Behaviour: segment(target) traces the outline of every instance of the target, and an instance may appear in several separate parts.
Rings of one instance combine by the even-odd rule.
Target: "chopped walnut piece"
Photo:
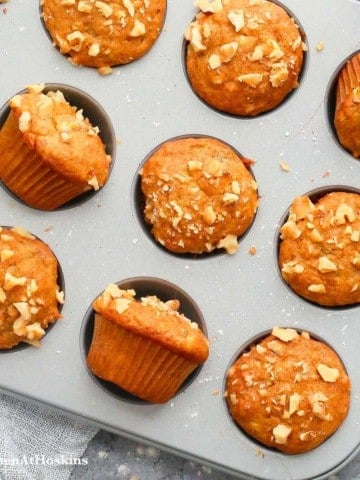
[[[134,25],[130,33],[130,36],[133,37],[137,37],[142,36],[146,33],[146,29],[145,24],[140,21],[136,19],[135,20]]]
[[[212,225],[215,222],[216,218],[216,213],[211,205],[206,206],[203,213],[203,217],[205,221],[208,225]]]
[[[317,242],[321,243],[324,239],[323,237],[318,230],[314,228],[311,232],[310,237],[310,238],[313,242]]]
[[[235,27],[235,31],[238,32],[245,26],[244,14],[243,10],[237,9],[239,10],[233,10],[229,12],[227,16],[231,24]]]
[[[5,248],[0,251],[0,262],[2,263],[14,256],[14,251],[8,248]]]
[[[254,50],[250,57],[250,61],[257,61],[262,59],[263,57],[263,48],[261,45],[257,45]]]
[[[351,223],[355,221],[356,217],[356,216],[352,208],[348,205],[344,203],[337,208],[335,215],[335,221],[337,225],[345,224],[347,221]]]
[[[326,293],[326,290],[324,285],[322,284],[311,284],[308,288],[309,291],[315,293]]]
[[[209,12],[210,13],[215,13],[221,11],[223,8],[222,0],[212,0],[214,1],[206,0],[196,0],[195,5],[197,7],[203,12],[205,13]]]
[[[239,247],[237,240],[237,238],[235,235],[231,235],[229,234],[221,240],[218,243],[216,247],[219,249],[224,248],[227,253],[232,254],[236,253]]]
[[[191,171],[202,170],[203,164],[201,161],[190,160],[187,165],[189,171]]]
[[[92,186],[95,191],[99,190],[99,184],[96,176],[94,176],[90,179],[89,179],[87,183],[91,186]]]
[[[95,43],[91,45],[88,51],[88,54],[91,56],[97,56],[100,52],[100,45],[97,43]]]
[[[294,214],[290,214],[286,223],[282,226],[280,230],[282,239],[296,239],[300,237],[302,233],[300,229],[296,226],[296,215]]]
[[[95,6],[97,7],[101,14],[107,18],[111,16],[113,12],[113,8],[108,4],[102,1],[98,0],[96,1],[95,2]]]
[[[13,276],[8,270],[5,274],[4,279],[4,283],[3,287],[5,291],[8,291],[17,286],[22,286],[26,284],[27,278],[25,277],[17,277]]]
[[[98,69],[98,73],[102,75],[108,75],[112,74],[113,71],[111,67],[109,66],[102,66],[104,67],[99,67]]]
[[[250,73],[246,74],[243,74],[237,77],[237,80],[241,82],[241,83],[245,83],[250,86],[254,88],[256,88],[261,82],[263,78],[263,74],[257,73]]]
[[[238,400],[235,394],[233,393],[231,393],[230,396],[230,400],[233,405],[236,405],[238,402]]]
[[[273,435],[274,435],[275,443],[280,444],[286,444],[289,436],[292,430],[291,428],[285,425],[281,424],[278,424],[272,431]]]
[[[25,112],[22,112],[19,118],[19,130],[24,133],[25,132],[26,132],[30,129],[31,121],[31,116],[29,112],[27,111],[23,111]]]
[[[289,261],[291,262],[284,263],[282,266],[282,272],[289,274],[298,273],[303,273],[304,271],[304,266],[300,264],[299,264],[295,261]]]
[[[287,78],[289,73],[287,66],[285,62],[276,62],[278,63],[273,63],[271,68],[270,77],[269,77],[271,85],[275,88],[280,86]]]
[[[26,326],[26,338],[30,340],[36,340],[40,339],[44,336],[45,332],[43,328],[41,326],[39,322],[35,322],[35,323]]]
[[[239,196],[233,193],[225,193],[222,198],[223,202],[226,204],[233,204],[239,200]]]
[[[317,265],[318,270],[322,273],[332,272],[337,270],[337,267],[335,263],[334,263],[325,256],[323,256],[319,258],[318,267]]]
[[[58,303],[63,304],[64,304],[64,293],[63,291],[59,291],[58,287],[56,290],[56,298],[58,302]]]
[[[19,235],[25,238],[32,239],[32,240],[35,239],[34,235],[33,235],[24,228],[20,226],[16,226],[10,229]]]
[[[66,38],[68,42],[71,49],[77,52],[81,50],[85,37],[80,31],[74,31],[66,36]]]
[[[356,252],[354,257],[352,261],[352,264],[357,267],[360,267],[360,253],[358,252]]]
[[[236,42],[232,42],[222,45],[220,48],[221,56],[221,60],[222,62],[227,63],[231,61],[237,51],[238,47],[238,43]]]
[[[206,48],[204,44],[203,46],[201,33],[199,29],[199,24],[198,26],[197,22],[192,22],[189,26],[185,34],[185,36],[186,40],[190,41],[191,44],[195,52],[206,50]]]
[[[268,342],[267,346],[270,350],[279,355],[281,355],[283,351],[283,347],[281,343],[279,341],[275,340]]]
[[[302,42],[301,36],[299,35],[297,39],[293,42],[292,47],[292,48],[294,51],[301,46]]]
[[[92,5],[89,1],[83,0],[79,0],[78,6],[77,7],[78,11],[86,13],[90,13],[92,10]],[[75,1],[74,2],[75,4]]]
[[[135,12],[135,8],[134,5],[131,0],[123,0],[123,3],[125,7],[128,11],[129,15],[132,17],[134,17]]]
[[[321,51],[323,50],[325,46],[325,42],[323,41],[321,41],[317,43],[316,46],[316,50],[320,52]]]
[[[132,300],[131,299],[121,298],[117,298],[115,301],[115,308],[118,314],[120,315],[126,311],[129,307],[129,306],[132,302]]]
[[[291,328],[288,328],[274,327],[272,331],[272,335],[278,338],[282,341],[284,342],[288,342],[293,340],[299,336],[296,330]]]
[[[17,302],[13,303],[14,306],[20,314],[20,315],[26,322],[30,320],[31,316],[29,304],[26,302]]]
[[[289,172],[290,170],[290,169],[289,165],[285,162],[280,162],[280,168],[284,171]]]
[[[329,367],[326,365],[321,363],[317,365],[317,370],[320,375],[325,382],[335,383],[338,378],[340,374],[338,369]]]
[[[20,316],[20,317],[15,320],[13,324],[13,332],[18,336],[23,336],[26,334],[26,330],[27,324],[25,320]]]
[[[208,60],[209,67],[213,70],[216,69],[220,67],[222,62],[220,56],[217,54],[211,54]]]

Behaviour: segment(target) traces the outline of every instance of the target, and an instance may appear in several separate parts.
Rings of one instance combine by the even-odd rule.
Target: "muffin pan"
[[[66,296],[61,318],[46,335],[40,348],[26,348],[1,357],[0,386],[2,391],[41,403],[124,436],[135,439],[201,462],[239,477],[271,480],[325,478],[339,469],[359,451],[360,427],[360,372],[357,368],[360,306],[331,309],[314,305],[296,296],[282,281],[277,264],[278,228],[294,197],[317,189],[338,188],[354,189],[358,187],[359,163],[339,145],[331,125],[334,101],[332,97],[337,73],[348,57],[359,49],[359,40],[356,36],[360,14],[360,3],[355,0],[317,0],[309,6],[298,0],[288,0],[285,5],[296,17],[304,30],[308,50],[299,88],[275,110],[254,118],[239,118],[219,113],[203,103],[191,90],[183,67],[183,33],[196,12],[192,0],[177,2],[169,0],[164,28],[153,48],[142,58],[131,64],[114,68],[112,75],[102,76],[94,69],[74,66],[51,45],[42,26],[37,3],[12,0],[0,7],[0,57],[2,76],[1,105],[28,84],[52,83],[69,85],[90,95],[105,111],[115,132],[116,154],[108,183],[85,201],[53,212],[42,212],[28,207],[0,187],[0,224],[22,226],[49,244],[59,261],[64,277]],[[211,345],[209,358],[194,378],[166,405],[157,405],[135,402],[107,391],[90,377],[83,360],[86,329],[91,302],[110,282],[115,283],[134,277],[154,278],[172,283],[191,297],[201,312]],[[274,325],[305,330],[332,346],[343,361],[352,382],[350,413],[340,429],[321,446],[306,454],[288,456],[261,446],[247,436],[232,422],[223,398],[225,373],[232,359],[249,343],[272,329]],[[255,162],[251,169],[259,185],[260,203],[254,222],[240,243],[239,251],[234,255],[209,255],[205,257],[175,256],[155,245],[139,219],[134,203],[138,169],[150,151],[169,138],[196,134],[214,136],[226,142]]]

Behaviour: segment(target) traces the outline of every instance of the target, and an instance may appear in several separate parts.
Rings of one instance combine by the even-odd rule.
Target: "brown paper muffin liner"
[[[87,358],[87,364],[94,375],[113,383],[144,400],[154,403],[164,403],[174,396],[183,382],[198,365],[185,359],[150,340],[139,336],[99,315],[95,315],[95,323],[92,343]]]
[[[11,111],[0,133],[0,144],[1,148],[0,163],[0,178],[9,190],[30,206],[44,210],[53,210],[69,201],[84,192],[84,188],[73,184],[45,165],[41,158],[24,142],[21,132],[18,127],[18,122]]]
[[[350,96],[355,88],[360,86],[360,53],[350,59],[346,64],[342,70],[339,75],[336,98],[337,108]]]

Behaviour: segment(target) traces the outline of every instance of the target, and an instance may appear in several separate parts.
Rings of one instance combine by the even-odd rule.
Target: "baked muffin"
[[[154,403],[163,403],[168,401],[178,390],[187,377],[201,364],[205,362],[208,356],[208,341],[197,325],[178,312],[180,306],[177,300],[163,302],[155,296],[149,296],[139,299],[135,298],[136,293],[133,289],[123,290],[111,283],[94,302],[93,307],[96,313],[92,342],[87,357],[87,364],[93,374],[116,385],[142,399]]]
[[[336,93],[336,105],[334,122],[339,141],[355,158],[360,158],[360,53],[357,53],[347,62],[341,71],[338,78]]]
[[[286,222],[281,228],[281,238],[279,250],[279,264],[283,278],[298,295],[318,304],[326,306],[340,306],[360,303],[360,195],[356,193],[337,191],[325,195],[313,204],[308,196],[296,197],[290,209],[290,213]]]
[[[171,252],[200,254],[218,249],[225,249],[227,253],[235,253],[238,248],[237,238],[248,229],[254,218],[258,204],[257,185],[248,168],[251,161],[241,157],[228,145],[216,139],[208,137],[171,139],[160,146],[145,163],[141,171],[141,186],[145,199],[144,219],[152,226],[152,234],[158,242]]]
[[[61,317],[57,304],[63,303],[63,294],[60,290],[57,282],[58,266],[57,259],[46,244],[23,229],[18,227],[10,228],[0,227],[0,349],[9,349],[23,342],[38,346],[40,339],[44,336],[46,327]]]
[[[343,365],[336,353],[327,345],[311,338],[306,332],[299,334],[293,329],[275,327],[271,334],[242,354],[228,370],[226,381],[226,398],[232,418],[248,435],[265,445],[279,450],[287,454],[297,454],[310,451],[322,443],[339,428],[348,413],[350,400],[350,382]]]
[[[62,54],[69,55],[74,64],[98,68],[100,73],[106,74],[111,72],[111,66],[129,63],[143,56],[153,45],[160,33],[163,24],[166,11],[166,0],[125,0],[97,1],[91,0],[42,0],[42,11],[45,24],[55,44]]]
[[[98,127],[92,125],[88,119],[84,118],[82,110],[78,110],[67,102],[61,91],[43,93],[44,85],[28,86],[28,91],[14,96],[10,101],[10,113],[0,131],[0,178],[7,188],[31,207],[46,210],[53,210],[89,190],[98,190],[107,180],[109,174],[110,158],[100,137]]]
[[[266,0],[216,0],[212,2],[208,0],[197,0],[196,4],[201,11],[187,29],[185,37],[188,42],[186,56],[186,65],[188,77],[194,91],[209,105],[221,111],[242,116],[253,116],[270,110],[278,106],[292,90],[298,86],[298,78],[302,68],[304,44],[298,27],[281,6]]]

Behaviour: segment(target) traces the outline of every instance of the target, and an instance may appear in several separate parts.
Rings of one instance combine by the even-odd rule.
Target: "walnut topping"
[[[14,255],[14,251],[10,249],[6,248],[5,248],[0,251],[0,261],[1,263],[4,262],[10,258]]]
[[[353,230],[355,231],[351,232],[351,236],[350,237],[351,241],[355,242],[359,242],[360,240],[360,230]]]
[[[146,28],[144,24],[140,21],[136,19],[135,20],[134,25],[130,33],[130,36],[133,37],[138,37],[144,35],[146,32]]]
[[[257,45],[259,46],[256,46],[251,56],[250,57],[250,61],[257,61],[262,59],[263,57],[263,49],[261,45]]]
[[[203,213],[203,217],[205,221],[208,225],[212,225],[215,222],[216,218],[216,213],[211,205],[206,206]]]
[[[318,270],[322,273],[332,272],[337,270],[337,267],[335,263],[334,263],[325,256],[319,258],[318,267],[317,265]]]
[[[289,414],[290,416],[298,410],[299,408],[301,397],[298,393],[295,392],[294,394],[290,395],[289,400]]]
[[[71,49],[77,52],[81,50],[85,37],[80,31],[75,31],[70,34],[67,35],[66,38]]]
[[[284,342],[288,342],[293,340],[299,336],[296,330],[295,329],[287,328],[274,327],[272,331],[272,335],[278,338],[282,341]]]
[[[298,273],[303,273],[304,271],[304,266],[300,264],[299,264],[295,261],[289,261],[291,262],[284,263],[282,266],[282,272],[289,274]]]
[[[27,325],[25,320],[20,316],[20,317],[15,320],[13,324],[13,332],[18,336],[24,336],[26,333],[26,327]]]
[[[233,10],[229,12],[227,16],[231,24],[235,27],[235,31],[238,32],[245,26],[244,14],[243,10],[237,9],[239,10]]]
[[[59,291],[58,287],[56,290],[56,298],[58,302],[58,303],[63,304],[64,304],[64,293],[63,291]]]
[[[20,315],[26,322],[30,320],[31,316],[29,304],[26,302],[17,302],[13,303],[14,306],[20,314]]]
[[[360,267],[360,253],[358,252],[356,252],[354,257],[352,261],[352,264],[357,267]]]
[[[261,354],[265,353],[267,349],[261,345],[257,344],[259,345],[256,345],[256,349],[257,353]]]
[[[301,46],[302,42],[301,36],[299,35],[297,39],[293,42],[292,47],[292,48],[294,51],[298,49]]]
[[[10,229],[19,235],[25,238],[32,239],[32,240],[35,239],[34,235],[33,235],[24,228],[20,226],[16,226]]]
[[[299,437],[301,441],[306,441],[306,437],[309,436],[315,435],[315,432],[311,431],[306,431],[308,432],[304,432],[300,433]]]
[[[356,216],[352,208],[348,205],[343,203],[337,209],[335,215],[335,223],[339,225],[347,223],[345,222],[347,221],[351,223],[356,219]]]
[[[195,5],[197,7],[203,12],[215,13],[221,11],[223,8],[222,0],[215,0],[211,1],[207,0],[196,0]]]
[[[231,393],[229,397],[230,397],[230,402],[231,400],[232,405],[236,405],[238,402],[238,400],[235,394],[233,393]]]
[[[101,14],[107,18],[111,16],[113,12],[113,8],[108,4],[102,1],[98,0],[96,1],[95,2],[95,6],[97,7]]]
[[[88,54],[91,56],[97,56],[100,52],[100,45],[97,43],[95,43],[91,45],[88,51]]]
[[[92,9],[92,6],[90,2],[85,0],[79,0],[78,6],[77,7],[78,11],[86,13],[90,13]],[[75,4],[75,1],[74,2]]]
[[[89,179],[87,183],[94,188],[95,191],[99,190],[99,184],[96,176],[95,175],[90,179]]]
[[[232,43],[225,44],[220,47],[221,57],[222,62],[227,63],[231,61],[231,60],[234,56],[238,48],[238,43],[236,42],[230,42]]]
[[[4,283],[3,287],[5,291],[8,291],[17,286],[22,286],[26,284],[27,278],[25,277],[17,277],[13,276],[8,270],[5,274],[4,279]]]
[[[75,0],[60,0],[60,4],[64,6],[70,6],[75,4]]]
[[[273,436],[274,434],[275,443],[280,444],[286,444],[289,436],[292,430],[291,428],[285,425],[281,424],[279,424],[272,430]]]
[[[280,342],[276,340],[271,340],[273,341],[268,342],[267,347],[275,353],[279,355],[281,355],[283,351],[283,346]]]
[[[30,340],[33,340],[40,339],[44,336],[45,332],[43,328],[41,326],[39,322],[35,322],[35,323],[26,326],[26,338]]]
[[[203,163],[200,161],[190,160],[187,164],[188,170],[190,171],[201,170],[203,166]]]
[[[117,298],[115,301],[115,308],[118,314],[120,315],[126,311],[132,301],[131,299],[121,298]]]
[[[247,73],[249,74],[244,74],[237,77],[237,80],[241,82],[241,83],[245,83],[250,86],[254,88],[261,82],[263,78],[263,74],[257,73]]]
[[[322,284],[311,284],[308,288],[309,291],[315,293],[326,293],[326,290],[324,285]]]
[[[185,34],[185,36],[186,40],[190,41],[191,44],[195,52],[206,50],[206,48],[204,44],[203,46],[201,33],[200,31],[197,22],[192,22],[189,26]]]
[[[323,241],[324,239],[323,237],[318,230],[314,228],[311,232],[310,235],[310,239],[314,242],[319,242],[319,243]]]
[[[24,133],[25,132],[26,132],[30,129],[31,121],[31,116],[29,112],[27,111],[23,111],[19,118],[19,130]]]
[[[289,72],[287,66],[285,62],[278,62],[272,64],[270,75],[270,81],[272,85],[274,88],[278,87],[287,79]]]
[[[128,12],[131,17],[134,17],[135,11],[135,9],[133,3],[132,4],[131,0],[123,0],[123,3],[125,7],[128,11]]]
[[[292,213],[291,213],[288,218],[287,222],[282,226],[280,230],[282,239],[296,239],[300,237],[302,233],[300,229],[296,226],[296,215]]]
[[[229,234],[221,240],[218,243],[216,247],[220,249],[220,248],[224,248],[225,249],[227,253],[232,254],[236,253],[238,249],[237,237],[235,235],[231,235]]]
[[[281,49],[279,43],[272,39],[268,40],[272,48],[271,52],[269,53],[268,57],[275,60],[278,60],[284,56],[284,52]]]
[[[324,364],[318,364],[317,366],[317,370],[320,375],[325,382],[329,382],[331,383],[336,382],[340,374],[338,369],[336,368],[331,368]]]
[[[220,56],[217,54],[211,54],[208,60],[209,67],[213,70],[216,69],[220,67],[222,62]]]
[[[226,204],[233,204],[239,200],[239,196],[237,194],[231,193],[225,193],[222,198],[223,202]]]
[[[360,103],[360,85],[352,90],[352,99],[354,103]]]
[[[238,181],[234,180],[231,184],[231,189],[234,194],[239,195],[240,195],[241,191],[241,189],[240,185]]]
[[[111,67],[109,66],[103,66],[98,68],[98,73],[102,75],[108,75],[112,74],[113,71]]]

